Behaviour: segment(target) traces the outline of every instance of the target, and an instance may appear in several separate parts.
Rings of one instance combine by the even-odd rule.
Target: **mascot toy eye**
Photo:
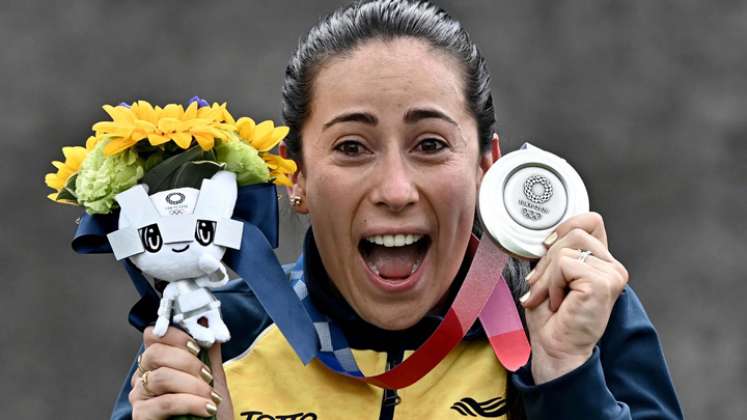
[[[141,241],[144,248],[146,252],[154,253],[158,252],[161,248],[162,244],[162,237],[158,228],[158,224],[155,224],[139,229]]]
[[[204,220],[198,220],[196,229],[195,234],[195,238],[201,245],[206,246],[212,243],[215,231],[215,222],[208,221]]]

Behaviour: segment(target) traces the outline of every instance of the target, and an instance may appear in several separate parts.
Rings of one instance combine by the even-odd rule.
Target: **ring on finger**
[[[137,363],[136,373],[138,377],[142,377],[146,372],[146,371],[142,366],[142,353],[138,355],[136,365]]]
[[[579,249],[580,254],[579,255],[577,259],[579,261],[583,263],[585,263],[588,257],[592,255],[592,252],[588,250],[583,250]]]
[[[155,395],[148,389],[148,383],[149,375],[152,371],[145,371],[142,376],[141,378],[142,386],[144,394],[148,397],[151,397]]]

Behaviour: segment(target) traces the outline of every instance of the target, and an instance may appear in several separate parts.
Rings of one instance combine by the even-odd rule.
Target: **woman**
[[[313,305],[342,329],[361,366],[371,373],[390,368],[429,337],[453,299],[472,258],[467,246],[475,223],[476,196],[482,176],[492,163],[498,140],[494,132],[495,120],[485,62],[458,22],[427,2],[380,0],[343,7],[321,21],[305,37],[287,67],[283,91],[284,118],[291,129],[286,151],[300,167],[289,193],[296,212],[308,214],[312,225],[304,243],[304,256],[293,275],[304,277]],[[549,418],[682,418],[654,329],[627,283],[627,271],[608,251],[603,218],[590,212],[568,220],[546,239],[547,253],[530,273],[528,264],[513,260],[505,273],[522,305],[532,348],[531,363],[509,377],[499,364],[478,325],[472,328],[465,339],[439,366],[417,383],[398,392],[378,389],[330,372],[316,362],[304,367],[240,281],[222,293],[223,309],[234,339],[222,349],[223,367],[220,347],[211,348],[212,370],[195,358],[195,346],[186,334],[172,327],[162,339],[145,330],[144,350],[115,410],[114,417],[144,419],[158,419],[185,412],[205,416],[219,411],[219,418],[261,419],[364,418],[455,418],[467,415],[534,419]],[[584,263],[578,259],[580,249],[593,252]]]

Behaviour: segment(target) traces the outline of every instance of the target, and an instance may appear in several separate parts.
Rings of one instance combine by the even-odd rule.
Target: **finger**
[[[527,275],[526,280],[532,289],[532,292],[536,297],[529,302],[529,306],[533,306],[547,296],[542,289],[542,280],[548,276],[547,272],[548,267],[552,266],[557,257],[559,250],[567,248],[577,250],[589,250],[595,255],[610,262],[615,261],[604,244],[595,237],[581,229],[577,228],[568,232],[561,238],[555,241],[544,256],[540,259],[534,269]],[[553,296],[563,298],[557,293]],[[540,286],[534,287],[538,282]]]
[[[194,340],[185,332],[180,329],[170,326],[167,330],[166,334],[162,337],[156,336],[153,332],[153,327],[148,327],[144,330],[143,337],[144,344],[146,348],[152,344],[157,342],[170,345],[175,347],[184,348],[196,355],[200,352],[200,348]]]
[[[555,229],[547,238],[544,243],[546,247],[550,247],[557,239],[561,238],[574,229],[580,229],[588,233],[596,238],[607,247],[608,245],[606,232],[603,219],[599,213],[593,212],[588,212],[577,215],[570,218],[559,225]]]
[[[520,303],[527,309],[533,309],[547,298],[548,294],[548,289],[545,283],[546,272],[551,265],[554,257],[554,252],[548,251],[538,262],[533,270],[531,270],[525,278],[525,280],[529,286],[527,293],[520,298]]]
[[[215,415],[217,411],[216,405],[209,399],[194,395],[188,394],[166,394],[159,397],[137,402],[133,405],[132,420],[150,420],[165,419],[171,416],[190,414],[203,417],[209,417]]]
[[[584,230],[576,228],[568,232],[553,244],[551,249],[555,248],[556,249],[566,248],[576,250],[587,250],[592,252],[592,254],[598,258],[613,262],[614,259],[604,243],[603,243],[597,238]]]
[[[582,249],[592,252],[584,261],[601,271],[612,274],[624,280],[626,284],[628,280],[628,273],[625,267],[595,238],[585,232],[579,230],[575,230],[566,235],[568,239],[558,244],[567,248],[574,249],[576,258],[580,260]],[[574,236],[586,237],[585,239],[574,238]],[[565,252],[564,256],[573,256]]]
[[[564,275],[574,279],[585,277],[592,280],[592,286],[608,294],[616,299],[619,294],[628,282],[627,272],[622,265],[615,261],[611,263],[597,258],[593,256],[589,256],[586,260],[582,262],[577,258],[569,258],[564,263],[562,270]],[[572,279],[569,283],[570,288],[576,288]]]
[[[547,300],[545,300],[533,308],[525,310],[525,316],[530,340],[536,340],[540,334],[539,330],[546,324],[548,319],[554,314],[549,308],[549,304]]]
[[[565,278],[560,267],[560,262],[563,257],[578,258],[580,254],[579,250],[563,247],[561,241],[550,249],[543,259],[546,261],[544,267],[538,267],[535,269],[536,275],[536,279],[531,286],[529,296],[521,302],[526,309],[530,309],[534,308],[545,300],[549,298],[549,307],[553,312],[557,311],[565,297],[570,279]],[[588,269],[592,269],[589,265]]]
[[[569,279],[569,283],[572,294],[583,302],[597,305],[604,301],[609,302],[612,294],[603,273],[596,269],[591,267],[591,265],[574,258],[566,257],[561,259],[559,266],[565,278]]]
[[[141,359],[141,368],[143,371],[154,370],[163,367],[168,367],[188,373],[196,377],[200,377],[208,383],[212,381],[212,369],[206,365],[191,352],[185,348],[176,347],[161,343],[154,343],[143,351]]]
[[[571,276],[565,271],[563,266],[568,260],[573,261],[578,261],[580,251],[568,248],[562,248],[557,253],[557,263],[552,266],[547,272],[546,279],[546,287],[548,288],[549,302],[549,307],[551,311],[556,312],[560,307],[566,295],[571,282],[581,277],[590,275],[598,270],[587,264],[579,266],[580,270]]]
[[[137,382],[145,371],[139,368],[141,359],[142,353],[138,355],[136,363],[138,365],[130,378],[130,381],[131,389],[135,388]]]
[[[213,388],[213,393],[210,397],[217,403],[219,412],[218,418],[232,419],[234,415],[230,396],[224,371],[220,343],[217,342],[210,348],[208,353],[214,377]]]
[[[581,228],[575,228],[564,233],[559,238],[554,238],[546,253],[538,262],[533,270],[529,273],[525,279],[530,286],[538,280],[546,269],[553,261],[553,249],[566,248],[570,248],[590,250],[597,255],[606,257],[611,260],[613,259],[606,246],[596,237]],[[546,247],[549,244],[545,243]]]
[[[209,398],[211,395],[212,387],[204,380],[187,373],[166,367],[162,367],[157,369],[149,371],[142,377],[137,382],[134,389],[137,390],[135,397],[136,400],[142,400],[168,393],[187,393]]]

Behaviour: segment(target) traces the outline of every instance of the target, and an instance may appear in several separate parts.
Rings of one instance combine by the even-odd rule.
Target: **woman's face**
[[[305,195],[311,223],[322,261],[332,281],[350,304],[363,319],[382,328],[396,330],[414,325],[443,297],[458,271],[469,239],[474,216],[477,190],[486,164],[479,156],[476,123],[465,102],[461,68],[456,60],[418,40],[401,38],[389,41],[368,41],[348,55],[331,58],[321,67],[314,80],[310,114],[303,126],[303,170],[298,176],[297,187]]]

